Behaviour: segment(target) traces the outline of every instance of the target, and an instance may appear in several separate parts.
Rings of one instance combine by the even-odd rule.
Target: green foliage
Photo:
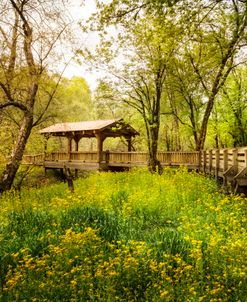
[[[89,87],[85,79],[80,77],[74,77],[70,80],[66,79],[67,78],[62,79],[58,92],[58,100],[55,107],[57,112],[56,120],[64,122],[75,122],[92,119],[92,110],[93,106],[91,96],[91,92]]]
[[[243,146],[247,145],[247,135],[246,137],[247,125],[246,121],[247,119],[247,87],[245,81],[246,73],[246,69],[240,68],[234,71],[233,75],[230,76],[224,89],[219,100],[218,108],[220,123],[219,123],[221,127],[224,127],[225,131],[229,134],[228,139],[228,145],[236,147]],[[221,129],[217,132],[224,137],[224,131],[220,131]]]
[[[55,91],[55,87],[57,84],[57,75],[50,76],[44,72],[40,80],[40,89],[37,96],[34,113],[34,123],[38,123],[35,126],[27,143],[25,151],[26,154],[36,154],[44,152],[44,138],[39,134],[38,130],[56,122],[72,122],[92,119],[93,107],[92,103],[91,92],[84,78],[75,77],[70,80],[63,78],[57,88],[52,101],[46,109],[50,96]],[[6,159],[10,154],[17,136],[22,115],[18,112],[8,109],[1,113],[0,118],[1,122],[0,127],[0,141],[4,141],[4,144],[0,144],[0,156]],[[58,140],[49,141],[49,151],[60,148],[65,143]]]
[[[221,1],[209,0],[206,6],[204,0],[190,1],[186,0],[174,1],[135,1],[116,0],[107,2],[97,1],[97,11],[90,19],[92,27],[100,31],[101,40],[94,54],[87,51],[83,52],[85,60],[92,62],[94,66],[109,71],[106,80],[107,91],[104,102],[113,113],[122,111],[118,105],[124,102],[139,113],[146,128],[146,138],[150,150],[152,145],[157,145],[155,139],[159,136],[158,145],[169,150],[192,149],[200,150],[206,147],[212,147],[223,144],[220,140],[220,132],[225,131],[224,122],[214,124],[216,106],[216,101],[222,101],[220,93],[227,86],[226,81],[228,77],[238,65],[246,61],[246,6],[244,1]],[[223,105],[229,109],[235,117],[231,118],[230,135],[224,135],[224,144],[231,142],[235,145],[245,145],[243,122],[239,123],[234,107],[224,100]],[[160,120],[160,135],[154,131],[154,127]],[[116,29],[112,35],[110,29],[109,25],[114,25]],[[245,105],[242,98],[238,109]],[[225,115],[223,112],[217,120],[224,119]],[[99,89],[103,88],[101,82]],[[159,115],[164,114],[164,119]]]
[[[195,173],[189,173],[183,169],[176,170],[166,169],[163,175],[150,174],[143,170],[136,170],[126,173],[95,173],[86,178],[77,180],[75,184],[76,192],[72,194],[66,190],[63,184],[50,186],[43,189],[24,189],[19,192],[8,192],[1,197],[0,211],[0,264],[1,274],[0,301],[16,301],[25,299],[29,301],[183,301],[244,301],[246,296],[246,243],[245,230],[246,226],[245,207],[246,199],[239,196],[226,196],[218,193],[216,185],[213,181]]]

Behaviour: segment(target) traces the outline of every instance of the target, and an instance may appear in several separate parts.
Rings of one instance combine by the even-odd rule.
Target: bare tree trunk
[[[5,169],[1,177],[0,182],[0,192],[2,192],[11,189],[15,176],[20,166],[23,155],[27,141],[30,135],[33,123],[33,115],[28,112],[24,115],[23,119],[17,140],[9,163],[7,164]]]
[[[161,164],[157,157],[158,146],[158,142],[160,125],[160,108],[161,92],[160,88],[159,91],[157,88],[158,92],[156,92],[156,101],[154,105],[154,112],[153,110],[151,121],[149,119],[146,124],[148,134],[149,132],[148,139],[149,159],[148,165],[149,167],[150,172],[157,172],[161,175],[163,170]]]
[[[68,187],[71,193],[74,193],[74,188],[73,177],[71,172],[69,168],[65,168],[65,175],[68,185]]]
[[[3,54],[0,55],[1,72],[0,87],[1,96],[0,101],[0,111],[9,108],[13,108],[17,110],[20,117],[20,127],[10,160],[0,178],[0,192],[10,189],[21,162],[25,149],[25,147],[31,133],[32,128],[40,122],[49,106],[57,88],[57,85],[49,96],[49,100],[42,110],[38,117],[34,116],[35,103],[37,102],[37,93],[40,86],[40,80],[42,76],[46,71],[45,64],[53,49],[55,44],[64,31],[67,25],[59,18],[62,22],[63,26],[58,22],[57,31],[54,27],[51,32],[45,23],[49,20],[53,22],[57,21],[57,9],[52,10],[47,14],[46,4],[48,5],[50,1],[39,1],[39,5],[33,5],[33,1],[15,0],[8,0],[4,5],[0,4],[1,8],[6,7],[6,11],[12,12],[15,18],[5,17],[5,12],[0,12],[1,17],[0,20],[1,43],[3,40]],[[30,18],[32,11],[38,20]],[[46,33],[44,27],[40,28],[41,24],[45,26],[48,32]],[[11,33],[11,37],[9,39],[9,33]],[[39,49],[38,45],[43,47]],[[52,8],[52,2],[50,8]],[[54,29],[55,33],[53,36]]]
[[[165,66],[162,67],[158,68],[156,76],[155,85],[156,90],[155,92],[155,96],[153,99],[152,114],[151,123],[149,124],[150,138],[151,140],[149,146],[149,170],[152,172],[157,172],[162,175],[163,169],[160,162],[157,157],[158,145],[159,134],[160,126],[160,117],[161,111],[160,113],[161,102],[162,92],[164,83],[165,75]]]
[[[213,108],[216,95],[217,95],[218,89],[212,93],[212,94],[208,102],[201,126],[200,133],[199,137],[197,141],[196,148],[197,151],[203,150],[206,138],[207,132],[208,121],[211,114]]]
[[[25,106],[21,108],[23,112],[23,117],[17,140],[14,147],[10,161],[7,165],[0,179],[0,192],[2,192],[11,189],[15,176],[19,168],[24,153],[25,147],[32,130],[33,124],[33,111],[37,93],[38,89],[38,76],[39,72],[36,68],[32,50],[33,31],[24,15],[24,10],[23,6],[19,6],[18,3],[13,0],[10,0],[15,12],[16,20],[14,28],[16,29],[18,22],[18,15],[22,21],[23,25],[22,25],[24,37],[23,44],[23,48],[30,78],[30,82],[27,93]],[[9,77],[13,73],[14,65],[16,58],[16,33],[14,29],[13,42],[11,52],[11,57],[8,72]],[[1,85],[10,103],[15,102],[11,95],[8,86]],[[11,84],[11,79],[8,77],[8,83]],[[18,103],[18,107],[22,106],[23,104]]]
[[[209,98],[206,108],[201,127],[200,134],[196,148],[196,151],[203,150],[206,138],[208,121],[212,111],[215,101],[217,95],[219,91],[225,83],[229,75],[233,68],[233,61],[235,49],[237,44],[247,25],[247,20],[246,16],[241,28],[239,22],[239,15],[236,16],[238,22],[237,23],[235,32],[232,40],[229,44],[228,49],[226,53],[223,57],[217,74],[216,75]],[[247,12],[247,6],[245,12]],[[229,64],[229,66],[226,65]]]
[[[157,157],[158,145],[159,126],[155,126],[157,127],[151,127],[150,129],[150,133],[149,152],[149,160],[148,164],[150,172],[157,172],[161,175],[163,170],[161,164]]]

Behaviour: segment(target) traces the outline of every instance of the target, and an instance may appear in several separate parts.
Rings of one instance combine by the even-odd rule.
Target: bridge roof
[[[96,134],[103,134],[107,137],[131,136],[140,135],[137,131],[128,124],[123,121],[123,119],[116,119],[112,120],[104,120],[86,121],[78,122],[58,123],[45,128],[39,131],[40,133],[45,135],[60,136],[69,136],[90,137],[95,137]]]

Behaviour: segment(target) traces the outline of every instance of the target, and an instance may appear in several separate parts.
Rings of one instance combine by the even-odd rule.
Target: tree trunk
[[[159,122],[157,123],[153,125],[149,125],[149,129],[150,137],[148,144],[149,150],[149,159],[148,163],[149,171],[153,173],[156,172],[160,173],[161,175],[163,170],[160,162],[157,158],[158,144],[159,126]]]
[[[147,120],[146,125],[148,127],[147,131],[149,132],[149,140],[148,144],[149,148],[149,162],[148,164],[150,172],[157,172],[162,175],[163,170],[160,162],[157,157],[158,145],[159,134],[160,124],[160,105],[162,93],[163,82],[163,78],[165,69],[164,68],[160,68],[157,72],[157,77],[155,83],[156,92],[155,93],[155,97],[153,97],[153,103],[151,107],[152,108],[151,113],[152,113],[151,117],[152,118]]]
[[[74,187],[73,178],[71,172],[69,168],[65,168],[65,175],[68,185],[68,187],[71,193],[74,193]]]
[[[56,85],[54,90],[50,95],[48,104],[44,107],[44,111],[40,115],[34,124],[34,108],[37,94],[42,74],[46,74],[46,66],[45,62],[50,54],[60,36],[64,31],[67,25],[58,30],[55,35],[51,35],[53,31],[50,31],[44,34],[44,30],[38,27],[39,21],[36,23],[30,19],[30,14],[32,10],[40,18],[44,17],[55,23],[56,10],[48,16],[41,6],[35,7],[29,3],[33,1],[10,0],[6,1],[6,10],[14,17],[10,19],[1,20],[1,24],[0,29],[6,51],[0,56],[4,63],[1,66],[0,93],[1,91],[0,109],[13,108],[21,112],[20,127],[17,139],[13,149],[11,157],[3,173],[0,177],[0,192],[11,189],[16,174],[21,163],[25,148],[32,129],[41,120],[51,101],[57,88]],[[34,45],[43,45],[44,47],[40,50]],[[8,39],[8,33],[12,33],[12,38]],[[22,73],[24,82],[18,85],[19,81],[22,81]],[[35,39],[33,39],[33,32],[35,32]],[[4,16],[3,12],[0,16]],[[21,61],[21,64],[16,64]]]
[[[17,172],[21,163],[27,141],[30,135],[33,123],[33,118],[32,113],[28,112],[26,112],[23,118],[18,138],[15,145],[10,161],[6,166],[6,167],[0,179],[0,192],[7,191],[5,190],[10,190]]]

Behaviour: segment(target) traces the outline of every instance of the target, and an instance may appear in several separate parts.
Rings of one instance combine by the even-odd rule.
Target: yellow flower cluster
[[[246,242],[246,198],[239,196],[224,196],[217,192],[215,184],[201,175],[189,173],[183,169],[176,171],[166,168],[163,175],[152,175],[144,171],[134,170],[128,173],[110,173],[94,174],[85,179],[76,181],[76,193],[49,189],[45,191],[32,189],[21,193],[11,192],[1,197],[0,229],[0,260],[0,301],[156,301],[202,302],[225,301],[245,301],[247,247]]]

